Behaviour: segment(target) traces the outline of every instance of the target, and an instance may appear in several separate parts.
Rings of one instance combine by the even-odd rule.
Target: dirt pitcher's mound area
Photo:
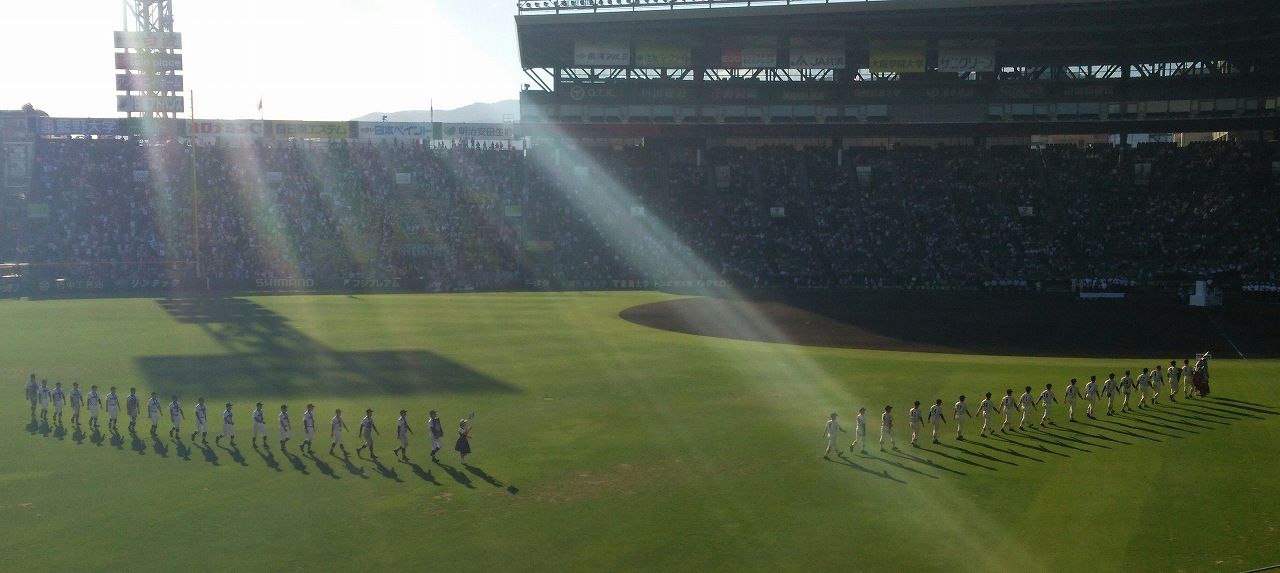
[[[1219,358],[1280,358],[1280,306],[1244,302],[1208,310],[1169,302],[1134,300],[1082,300],[1066,295],[998,295],[909,291],[799,291],[790,293],[776,293],[754,300],[702,297],[647,304],[624,310],[619,316],[631,322],[655,328],[698,335],[768,342],[848,348],[976,354],[1078,357],[1188,358],[1198,352],[1210,351]]]

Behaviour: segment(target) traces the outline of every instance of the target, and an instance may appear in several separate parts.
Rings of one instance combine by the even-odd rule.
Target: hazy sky
[[[257,118],[260,96],[266,119],[348,120],[367,113],[427,109],[433,99],[435,109],[451,109],[471,103],[517,98],[521,84],[529,82],[519,66],[514,19],[516,0],[173,0],[174,30],[182,34],[185,86],[193,95],[197,118]],[[5,2],[0,30],[0,49],[8,62],[0,86],[0,110],[15,110],[28,102],[56,117],[124,117],[115,110],[113,31],[124,29],[125,13],[123,0],[50,0],[46,2]]]

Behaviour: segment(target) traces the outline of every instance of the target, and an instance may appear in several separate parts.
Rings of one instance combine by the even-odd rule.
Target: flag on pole
[[[263,100],[260,96],[260,99],[257,105],[257,110],[262,112],[263,108]]]

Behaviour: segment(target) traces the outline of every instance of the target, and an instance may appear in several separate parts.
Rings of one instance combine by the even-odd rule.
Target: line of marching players
[[[1081,390],[1076,379],[1071,379],[1064,392],[1069,422],[1075,422],[1076,404],[1082,397],[1087,403],[1086,416],[1094,420],[1098,401],[1105,399],[1106,407],[1105,415],[1115,415],[1117,396],[1122,400],[1118,411],[1124,412],[1158,403],[1166,381],[1159,364],[1154,369],[1143,368],[1135,380],[1129,370],[1118,381],[1113,372],[1100,385],[1093,375]],[[1056,425],[1051,415],[1052,405],[1059,403],[1052,384],[1046,384],[1043,391],[1034,396],[1030,385],[1020,397],[1014,398],[1014,389],[1007,389],[1005,395],[996,401],[989,391],[975,409],[983,422],[979,436],[984,438],[991,433],[1021,430],[1032,423],[1029,417],[1032,409],[1041,411],[1039,426]],[[1194,366],[1186,359],[1180,368],[1175,360],[1167,367],[1168,399],[1175,402],[1180,393],[1184,398],[1208,395],[1208,352],[1198,356]],[[911,447],[919,447],[918,440],[923,422],[927,420],[932,426],[932,442],[938,445],[941,426],[947,422],[942,399],[937,399],[925,414],[921,409],[921,402],[916,400],[909,412]],[[893,405],[886,405],[881,417],[880,451],[885,451],[886,441],[892,450],[898,450],[894,434]],[[965,395],[960,395],[950,415],[956,426],[956,440],[964,441],[964,420],[974,417]],[[824,438],[828,441],[824,459],[834,450],[840,453],[836,443],[838,433],[848,433],[837,421],[837,413],[832,412],[824,427]],[[859,408],[854,430],[854,439],[849,448],[851,453],[860,447],[866,453],[866,407]],[[1003,423],[998,429],[992,425],[992,414],[1003,414]],[[1012,424],[1015,411],[1022,415],[1015,429]],[[1136,405],[1131,406],[1131,396],[1137,392]]]
[[[51,389],[46,378],[37,383],[35,374],[31,374],[26,386],[26,398],[30,401],[32,421],[36,419],[38,406],[41,419],[49,421],[49,406],[53,406],[53,423],[62,424],[64,406],[69,405],[72,411],[71,423],[79,428],[82,405],[89,411],[89,427],[97,429],[100,410],[105,406],[108,419],[108,430],[117,433],[121,401],[113,386],[105,396],[99,394],[97,385],[92,385],[87,395],[81,392],[79,382],[73,382],[71,392],[66,392],[59,381]],[[356,448],[357,458],[367,447],[371,459],[378,459],[373,449],[373,435],[380,434],[373,417],[373,410],[368,408],[358,427],[358,437],[364,438],[364,444]],[[336,409],[334,417],[330,421],[331,455],[336,455],[335,448],[340,448],[344,457],[348,455],[342,433],[349,430],[343,418],[341,409]],[[266,417],[263,411],[263,403],[259,402],[252,414],[253,425],[252,442],[254,449],[258,448],[258,438],[262,439],[261,447],[269,450]],[[313,454],[312,444],[316,429],[314,404],[307,404],[303,419],[304,439],[298,447],[301,452]],[[206,402],[200,397],[193,409],[195,431],[190,435],[193,442],[198,436],[207,445],[208,424]],[[397,428],[399,446],[392,451],[408,462],[407,449],[412,429],[408,423],[407,410],[400,410]],[[124,400],[125,411],[129,418],[128,432],[135,435],[142,404],[135,388],[131,388]],[[443,428],[435,410],[430,410],[428,423],[432,448],[430,454],[433,461],[437,460],[436,455],[442,448]],[[167,406],[172,427],[168,432],[170,437],[180,439],[185,412],[176,395]],[[471,426],[467,418],[460,420],[455,450],[459,452],[462,464],[467,465],[466,457],[470,452]],[[223,415],[222,432],[215,437],[216,444],[226,437],[235,448],[235,425],[232,403],[226,403]],[[285,450],[287,442],[292,439],[292,429],[288,406],[281,404],[278,416],[280,450]],[[162,407],[156,391],[146,403],[152,437],[157,435]]]

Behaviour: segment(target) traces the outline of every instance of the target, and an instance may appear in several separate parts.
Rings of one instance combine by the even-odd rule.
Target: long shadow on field
[[[991,444],[984,442],[982,437],[980,436],[978,441],[969,441],[970,444],[976,446],[989,449],[993,451],[1011,455],[1024,459],[1043,463],[1044,460],[1021,453],[1011,448],[1007,449],[1000,448]]]
[[[946,448],[967,454],[976,457],[1013,466],[1020,465],[1016,463],[997,458],[987,454],[968,449],[955,445],[948,444],[944,442],[940,444],[941,447]],[[969,443],[967,440],[963,443]]]
[[[71,436],[72,440],[78,444],[83,444],[86,436],[79,424],[77,424]]]
[[[285,449],[282,448],[281,453],[290,463],[293,468],[304,475],[309,475],[310,473],[300,457],[292,454]]]
[[[343,461],[345,469],[354,476],[364,479],[368,479],[368,476],[363,468],[355,466],[351,461],[349,456],[345,455],[345,451],[343,456],[339,458]],[[335,454],[329,454],[335,457],[339,457]]]
[[[153,434],[151,437],[152,441],[152,451],[163,458],[167,458],[168,456],[169,449],[158,436]]]
[[[123,451],[124,447],[124,438],[115,427],[110,429],[111,435],[109,443],[114,447],[119,450]]]
[[[1071,457],[1070,455],[1052,450],[1042,443],[1038,444],[1025,443],[1017,439],[1021,434],[1011,431],[1010,432],[992,436],[995,438],[1004,441],[1010,444],[1038,452],[1056,455],[1062,457]]]
[[[903,484],[908,483],[903,480],[894,477],[889,474],[887,470],[880,472],[875,471],[857,464],[849,459],[842,452],[837,452],[837,459],[823,458],[827,461],[836,463],[847,466],[851,468],[871,475],[877,477]]]
[[[175,455],[180,458],[186,461],[190,461],[191,457],[191,448],[182,441],[180,437],[175,437],[171,439],[175,445]]]
[[[105,441],[105,436],[100,430],[98,426],[93,426],[92,431],[88,440],[95,445],[99,446],[103,446]]]
[[[994,471],[998,471],[997,468],[981,464],[968,459],[947,453],[938,448],[933,448],[922,446],[919,448],[924,451],[950,459],[962,463]]]
[[[478,477],[494,487],[503,487],[506,485],[481,469],[473,465],[466,465],[465,467],[468,472]]]
[[[222,348],[222,353],[212,355],[139,357],[135,359],[140,371],[155,386],[175,389],[175,393],[193,393],[223,395],[269,394],[284,396],[322,392],[331,395],[364,395],[371,392],[404,395],[420,393],[515,393],[516,388],[432,352],[416,350],[351,352],[333,350],[292,326],[287,318],[244,298],[159,299],[158,304],[180,323],[197,325]]]
[[[53,437],[60,441],[64,440],[67,433],[65,426],[59,421],[56,425],[54,430]]]
[[[200,449],[203,457],[207,462],[214,466],[220,466],[220,460],[212,446],[209,445],[207,441],[203,442],[195,443],[196,447]]]
[[[321,474],[334,479],[341,479],[336,474],[331,466],[318,458],[314,453],[310,453],[306,456],[311,459]]]
[[[1215,416],[1234,416],[1240,419],[1239,417],[1244,417],[1262,420],[1266,418],[1235,409],[1227,409],[1230,405],[1224,404],[1210,405],[1206,403],[1206,399],[1197,399],[1193,400],[1185,400],[1178,403],[1190,409],[1194,409],[1206,415]]]
[[[1032,425],[1024,431],[1019,432],[1021,436],[1029,439],[1038,441],[1050,445],[1086,453],[1090,453],[1092,451],[1069,444],[1062,441],[1061,437],[1047,431],[1047,428],[1042,428]]]
[[[864,458],[873,459],[894,467],[926,477],[933,479],[939,479],[937,476],[923,472],[907,466],[900,462],[875,455],[870,453],[860,455]],[[896,455],[900,455],[900,451],[896,450],[892,452]],[[837,453],[842,457],[845,457],[842,451]]]
[[[399,483],[404,483],[404,480],[400,478],[396,469],[385,466],[378,460],[371,460],[379,474],[386,478],[391,479]]]
[[[1074,434],[1125,445],[1133,445],[1132,443],[1117,439],[1102,433],[1094,434],[1077,428],[1084,427],[1097,427],[1080,420],[1073,425],[1064,426],[1059,428],[1060,430]],[[1081,443],[1089,443],[1082,440]],[[1108,446],[1098,445],[1101,447],[1106,447]]]
[[[1054,426],[1038,429],[1046,435],[1052,436],[1056,439],[1081,445],[1106,449],[1113,449],[1109,446],[1091,442],[1080,437],[1081,433],[1062,426]]]
[[[1182,435],[1165,432],[1153,428],[1162,428],[1170,430],[1188,432],[1188,433],[1199,434],[1193,430],[1183,429],[1153,421],[1144,416],[1140,416],[1135,412],[1129,412],[1125,413],[1118,413],[1116,417],[1122,419],[1141,424],[1153,427],[1151,428],[1140,428],[1140,430],[1168,437],[1177,438],[1182,439]]]
[[[1224,397],[1213,396],[1209,399],[1223,403],[1225,405],[1272,415],[1280,415],[1280,411],[1277,411],[1277,407]]]
[[[432,473],[428,470],[416,463],[405,460],[401,462],[409,465],[417,476],[425,481],[437,486],[442,486],[443,484],[436,480]]]
[[[1098,417],[1093,424],[1089,423],[1084,423],[1085,426],[1120,433],[1129,436],[1156,442],[1164,441],[1138,432],[1144,432],[1147,430],[1114,420],[1118,414],[1109,418],[1102,417]],[[1124,429],[1115,428],[1110,426],[1117,426]]]
[[[475,486],[471,479],[464,473],[449,465],[436,460],[432,462],[444,471],[460,484],[461,484],[470,489],[474,489]]]
[[[131,442],[131,449],[141,455],[145,455],[146,448],[146,444],[136,432],[130,430]]]
[[[265,465],[269,468],[279,472],[284,472],[279,463],[269,449],[265,448],[265,446],[260,450],[256,445],[253,449],[262,459]]]
[[[1200,432],[1189,431],[1180,426],[1187,426],[1207,430],[1211,430],[1216,429],[1210,426],[1201,425],[1193,422],[1187,421],[1184,416],[1170,411],[1167,406],[1158,410],[1148,410],[1144,411],[1145,416],[1151,419],[1155,419],[1172,425],[1166,426],[1171,428],[1198,434]]]
[[[904,450],[900,451],[893,451],[892,455],[899,457],[915,462],[933,469],[937,469],[959,475],[967,475],[966,473],[951,469],[936,463],[931,460],[926,459],[907,453],[910,450]]]
[[[1199,411],[1189,408],[1185,408],[1178,403],[1174,403],[1164,410],[1165,414],[1185,420],[1194,420],[1200,422],[1213,423],[1228,426],[1232,423],[1224,420],[1241,420],[1242,418],[1231,416],[1222,416],[1223,419],[1208,418],[1201,415]]]
[[[246,458],[241,454],[238,446],[233,443],[230,448],[219,445],[217,447],[225,451],[231,457],[232,461],[239,465],[244,466],[248,465]]]
[[[26,425],[26,429],[30,434],[34,435],[38,435],[40,431],[40,424],[36,417],[32,416],[29,423]]]

